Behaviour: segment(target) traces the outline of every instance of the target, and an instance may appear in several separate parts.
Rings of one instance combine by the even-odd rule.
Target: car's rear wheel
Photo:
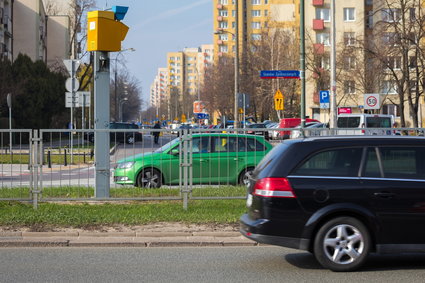
[[[239,174],[238,183],[238,184],[244,186],[248,186],[249,184],[249,177],[252,173],[254,169],[254,167],[249,167],[245,169]]]
[[[319,230],[315,238],[314,245],[314,253],[316,258],[322,266],[334,271],[352,271],[359,268],[365,262],[371,247],[371,242],[368,230],[363,223],[356,219],[351,217],[339,217],[331,220],[324,224]]]
[[[162,183],[162,178],[161,173],[157,169],[151,168],[146,168],[141,171],[138,176],[137,179],[136,185],[139,187],[150,188],[157,188],[161,187]]]

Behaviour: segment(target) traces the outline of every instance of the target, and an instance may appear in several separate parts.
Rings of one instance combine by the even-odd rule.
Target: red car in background
[[[279,123],[279,127],[277,128],[293,128],[297,126],[301,123],[301,118],[282,118]],[[291,131],[280,131],[279,133],[279,137],[283,139],[288,139],[290,136]],[[321,122],[315,119],[306,118],[306,123],[312,122],[316,122],[320,123]]]

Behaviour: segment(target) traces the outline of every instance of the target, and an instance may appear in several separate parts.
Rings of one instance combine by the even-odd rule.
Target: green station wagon
[[[264,156],[272,149],[272,145],[265,140],[263,136],[213,133],[197,134],[192,135],[192,146],[189,150],[189,157],[192,162],[192,176],[193,184],[245,184],[249,175]],[[180,154],[183,145],[180,139],[176,138],[153,152],[135,155],[119,161],[116,166],[114,174],[114,183],[125,185],[133,185],[139,187],[152,187],[157,188],[164,184],[168,185],[179,184],[180,180],[179,172],[182,161]]]

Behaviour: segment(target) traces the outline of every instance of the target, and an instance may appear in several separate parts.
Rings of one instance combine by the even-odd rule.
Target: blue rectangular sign
[[[209,114],[205,113],[195,113],[197,119],[209,119]]]
[[[298,79],[300,78],[300,71],[296,70],[262,70],[260,73],[260,78],[265,79],[271,79],[280,78],[289,79],[293,78]]]
[[[320,91],[319,96],[320,108],[329,108],[330,102],[330,95],[329,91]]]

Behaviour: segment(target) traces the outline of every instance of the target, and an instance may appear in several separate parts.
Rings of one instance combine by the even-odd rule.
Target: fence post
[[[51,151],[49,148],[47,157],[48,161],[48,168],[52,168],[51,159]]]
[[[39,175],[40,161],[41,159],[39,155],[40,143],[40,138],[38,130],[34,130],[34,135],[31,141],[32,152],[30,164],[32,169],[32,177],[33,181],[31,185],[30,184],[30,189],[32,193],[33,204],[33,208],[36,209],[38,208],[38,199],[40,191],[39,188]]]
[[[64,152],[64,166],[67,166],[67,150],[65,147]]]
[[[183,147],[182,145],[183,152],[183,156],[181,166],[183,170],[183,186],[181,189],[183,196],[183,209],[187,211],[188,205],[188,194],[190,193],[189,184],[189,168],[191,165],[189,162],[189,143],[191,139],[191,135],[189,135],[188,129],[184,129],[182,132],[182,137]]]

